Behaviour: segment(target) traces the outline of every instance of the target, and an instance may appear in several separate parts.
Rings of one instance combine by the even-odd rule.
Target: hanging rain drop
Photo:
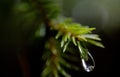
[[[86,72],[90,72],[93,71],[94,67],[95,67],[95,63],[93,58],[91,54],[88,52],[88,60],[86,60],[82,58],[81,62],[82,60],[82,65],[84,69]]]
[[[84,69],[86,72],[90,72],[93,71],[94,67],[95,67],[95,63],[93,58],[91,54],[90,54],[88,50],[85,46],[86,45],[84,45],[78,41],[78,43],[77,41],[78,47],[81,57],[82,61],[81,59],[82,63],[82,65]]]

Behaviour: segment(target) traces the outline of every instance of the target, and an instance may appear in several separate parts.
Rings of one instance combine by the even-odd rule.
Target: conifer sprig
[[[105,48],[104,47],[102,44],[101,42],[100,44],[101,38],[100,40],[99,35],[95,34],[92,34],[92,31],[96,29],[94,28],[89,28],[88,26],[84,26],[78,23],[75,23],[66,19],[65,21],[55,24],[52,24],[52,29],[54,29],[58,31],[57,35],[54,37],[57,39],[61,37],[62,37],[61,40],[61,47],[63,47],[63,51],[64,53],[67,47],[71,40],[75,46],[77,45],[76,41],[81,41],[85,43],[90,43],[99,47]]]

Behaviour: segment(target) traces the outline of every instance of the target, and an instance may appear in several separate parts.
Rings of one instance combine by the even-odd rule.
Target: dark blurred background
[[[118,70],[119,72],[119,55],[120,47],[119,49],[120,37],[120,8],[120,0],[61,0],[60,2],[62,10],[62,14],[67,17],[72,17],[74,21],[82,24],[83,25],[89,25],[90,27],[94,27],[97,29],[92,33],[96,33],[99,34],[102,39],[102,43],[106,46],[105,47],[104,49],[98,47],[92,46],[89,47],[90,52],[93,56],[95,60],[96,64],[95,68],[92,72],[88,73],[87,73],[83,71],[82,70],[78,72],[74,71],[71,74],[75,77],[99,77],[99,76],[103,77],[107,77],[111,76],[114,77],[117,73]],[[41,52],[42,44],[40,40],[33,37],[33,34],[37,27],[35,26],[37,17],[33,15],[35,14],[34,13],[26,13],[26,10],[27,9],[23,9],[24,6],[20,8],[22,12],[27,14],[23,15],[24,14],[16,14],[16,16],[13,12],[13,9],[16,3],[19,3],[19,0],[0,0],[0,77],[23,77],[23,73],[21,68],[23,64],[22,63],[26,64],[26,65],[25,69],[30,67],[29,71],[32,73],[30,73],[31,77],[39,77],[41,70],[42,65],[40,61]],[[25,55],[20,56],[21,53],[24,53]],[[25,57],[25,56],[27,56],[27,61]],[[29,77],[29,75],[25,76]],[[24,70],[27,71],[29,70]]]

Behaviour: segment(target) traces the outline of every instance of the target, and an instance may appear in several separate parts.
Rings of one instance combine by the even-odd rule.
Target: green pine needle
[[[103,44],[100,42],[93,40],[88,39],[87,41],[92,44],[99,47],[104,48],[105,48]]]

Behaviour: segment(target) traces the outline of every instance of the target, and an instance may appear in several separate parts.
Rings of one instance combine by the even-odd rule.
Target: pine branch
[[[89,28],[88,26],[84,26],[78,23],[73,22],[71,19],[63,18],[60,17],[58,13],[59,12],[57,7],[52,0],[32,0],[32,1],[34,4],[34,6],[37,10],[38,14],[42,15],[41,16],[41,20],[45,26],[46,32],[44,41],[45,41],[43,45],[45,46],[44,48],[44,52],[43,57],[45,62],[45,66],[41,75],[43,77],[59,77],[59,73],[66,77],[71,77],[70,75],[66,73],[66,72],[61,65],[62,64],[69,68],[71,68],[72,67],[70,63],[66,62],[61,55],[63,54],[67,55],[67,54],[59,52],[61,50],[58,48],[59,46],[60,45],[55,43],[59,42],[61,45],[62,50],[63,48],[63,52],[65,52],[69,46],[70,43],[73,43],[74,46],[78,48],[79,51],[82,64],[83,67],[85,71],[89,72],[93,70],[95,66],[95,63],[93,58],[86,47],[86,43],[90,43],[97,46],[104,48],[104,46],[100,42],[101,40],[97,34],[92,34],[92,31],[96,29],[94,28]],[[91,61],[92,64],[87,65],[88,61]],[[56,36],[55,37],[53,31],[57,32]],[[60,43],[59,40],[56,40],[53,38],[60,39],[61,41]]]

